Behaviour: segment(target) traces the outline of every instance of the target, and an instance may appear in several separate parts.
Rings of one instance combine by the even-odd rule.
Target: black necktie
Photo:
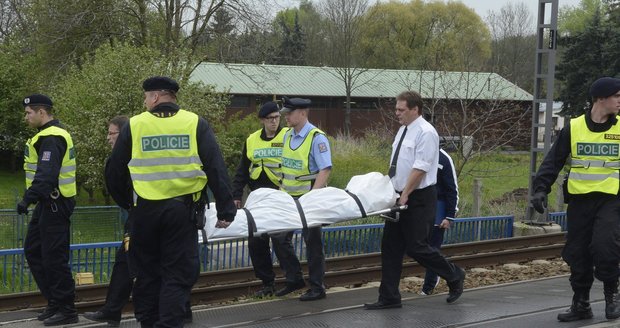
[[[388,175],[390,178],[394,177],[396,173],[396,169],[397,161],[400,150],[402,144],[407,131],[407,127],[406,126],[403,132],[399,141],[393,157],[392,160],[389,170]]]

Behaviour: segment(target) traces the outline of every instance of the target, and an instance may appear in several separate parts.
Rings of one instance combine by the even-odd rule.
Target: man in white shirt
[[[436,188],[439,152],[439,137],[434,127],[423,118],[423,100],[417,92],[407,91],[396,96],[396,115],[401,126],[394,141],[389,175],[396,191],[401,195],[397,205],[408,205],[408,209],[401,212],[399,222],[386,221],[383,233],[381,248],[382,252],[382,278],[377,302],[365,304],[364,308],[370,310],[402,307],[399,286],[403,257],[406,253],[424,267],[433,271],[448,282],[449,290],[447,302],[452,303],[462,296],[465,272],[444,258],[439,251],[428,244],[428,236],[435,220],[437,192]]]

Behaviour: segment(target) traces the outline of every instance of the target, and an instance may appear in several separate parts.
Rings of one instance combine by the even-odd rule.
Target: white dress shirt
[[[421,189],[436,184],[437,178],[439,151],[439,138],[435,128],[422,117],[419,117],[407,126],[407,130],[398,156],[395,176],[391,180],[396,191],[400,192],[404,189],[412,169],[417,169],[426,172],[417,189]],[[399,141],[404,130],[405,126],[401,126],[396,136],[392,145],[392,153],[390,159],[391,163]]]

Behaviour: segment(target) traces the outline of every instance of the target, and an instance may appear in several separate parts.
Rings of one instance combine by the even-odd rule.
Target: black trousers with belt
[[[432,270],[441,277],[450,282],[460,279],[460,272],[455,265],[445,259],[437,249],[429,245],[428,240],[429,233],[434,223],[436,212],[436,189],[434,185],[422,189],[418,189],[410,193],[407,204],[409,208],[401,213],[399,222],[386,221],[382,238],[381,252],[382,268],[382,276],[378,300],[389,303],[401,302],[399,286],[402,270],[403,256],[407,254],[428,270]]]
[[[136,318],[143,326],[164,327],[181,327],[186,314],[191,290],[199,275],[199,254],[196,225],[191,220],[191,199],[184,202],[174,199],[152,201],[139,198],[136,206],[132,211],[132,236],[129,250],[131,265],[135,271],[136,277],[133,290],[133,300]]]
[[[257,278],[261,279],[264,285],[273,284],[275,277],[275,273],[273,269],[273,265],[269,240],[271,239],[271,243],[274,251],[278,259],[280,266],[285,273],[286,284],[294,284],[303,281],[303,275],[300,263],[295,253],[292,243],[292,238],[294,231],[286,232],[266,234],[249,238],[248,243],[249,254],[251,258],[255,274]]]
[[[576,292],[588,293],[595,277],[604,282],[616,282],[620,274],[618,265],[620,260],[620,199],[615,195],[607,195],[600,193],[593,193],[588,195],[572,196],[567,208],[567,228],[566,243],[562,253],[563,258],[570,267],[571,272],[570,279],[572,289]]]
[[[69,265],[70,245],[70,218],[75,206],[75,199],[61,197],[55,200],[50,199],[39,201],[33,211],[28,227],[24,247],[25,256],[32,274],[42,294],[50,304],[59,304],[61,312],[65,309],[74,310],[75,285]]]

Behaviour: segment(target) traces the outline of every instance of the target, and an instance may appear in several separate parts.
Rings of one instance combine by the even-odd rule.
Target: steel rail
[[[446,245],[442,249],[442,253],[456,264],[464,268],[502,264],[510,262],[522,262],[536,259],[555,258],[560,257],[564,242],[564,233],[549,234]],[[233,269],[202,273],[192,291],[192,304],[213,304],[232,300],[244,295],[249,295],[262,284],[256,279],[252,267],[247,268]],[[379,280],[381,275],[380,253],[346,256],[327,259],[326,286],[358,286],[370,281]],[[0,295],[0,311],[43,308],[47,303],[38,291]],[[96,285],[78,286],[76,290],[76,307],[81,311],[94,311],[104,304],[108,284],[97,284]],[[423,274],[424,268],[408,258],[403,262],[403,276]],[[282,272],[276,269],[277,276],[276,283],[283,284]],[[132,311],[131,302],[124,311]],[[307,271],[306,263],[302,263],[305,271]]]

